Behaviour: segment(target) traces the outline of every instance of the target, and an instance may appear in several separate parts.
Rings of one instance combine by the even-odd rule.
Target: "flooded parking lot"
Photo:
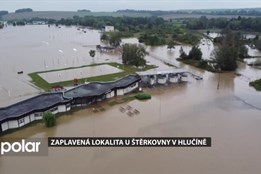
[[[168,51],[165,45],[161,47],[146,47],[152,55],[145,57],[150,64],[156,64],[161,68],[169,67],[162,62],[166,59],[172,61],[178,66],[201,75],[205,78],[201,81],[191,81],[180,85],[161,86],[144,89],[152,95],[152,100],[142,101],[133,100],[127,103],[111,106],[105,101],[99,104],[104,110],[97,112],[93,112],[93,106],[77,110],[61,115],[57,120],[57,127],[46,129],[42,123],[37,123],[0,138],[11,137],[25,138],[72,137],[86,137],[90,136],[99,137],[166,137],[170,136],[177,137],[192,137],[201,136],[212,137],[212,147],[208,148],[124,148],[106,148],[102,147],[80,148],[49,148],[49,156],[37,157],[0,157],[0,173],[33,173],[112,173],[203,173],[214,174],[218,173],[225,174],[231,173],[258,174],[261,170],[260,164],[261,158],[260,148],[261,144],[260,134],[261,128],[261,93],[248,86],[249,81],[261,77],[261,72],[242,63],[236,71],[243,76],[236,76],[234,72],[228,73],[214,74],[185,65],[175,60],[178,55],[180,46],[176,46],[174,50]],[[84,34],[79,32],[73,27],[69,28],[63,27],[61,29],[44,26],[11,27],[0,31],[0,39],[6,39],[7,44],[0,44],[1,55],[0,74],[1,89],[0,94],[2,103],[13,97],[19,100],[23,98],[25,94],[36,94],[40,91],[29,84],[29,78],[25,73],[64,67],[64,63],[68,66],[78,66],[91,63],[92,59],[89,55],[89,49],[95,49],[94,45],[99,44],[99,32],[91,30]],[[107,54],[100,54],[95,61],[100,62],[113,61],[120,62],[119,55]],[[128,105],[138,110],[138,115],[130,116],[125,113],[120,112],[120,108]],[[17,75],[18,70],[24,70],[24,75]],[[41,35],[36,35],[39,31],[46,31]],[[203,51],[203,57],[211,53]],[[25,38],[17,43],[13,40]],[[125,42],[136,42],[134,38]],[[183,46],[184,50],[189,50],[189,46]],[[20,50],[14,53],[13,49]],[[218,82],[221,86],[217,89]]]

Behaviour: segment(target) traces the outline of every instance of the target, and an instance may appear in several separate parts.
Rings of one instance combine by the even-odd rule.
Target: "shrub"
[[[254,87],[257,91],[261,91],[261,79],[257,80],[256,80],[249,83],[249,85]]]
[[[52,127],[56,125],[56,119],[55,115],[50,112],[45,112],[43,116],[43,122],[44,122],[46,127]]]
[[[147,93],[143,92],[139,93],[135,96],[135,97],[140,100],[144,100],[151,99],[151,95]]]

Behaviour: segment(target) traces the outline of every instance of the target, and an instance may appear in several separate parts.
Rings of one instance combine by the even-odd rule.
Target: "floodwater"
[[[100,33],[96,30],[89,30],[85,33],[81,30],[79,30],[75,27],[63,27],[59,28],[53,26],[49,27],[46,25],[35,26],[37,25],[29,26],[17,27],[8,26],[7,28],[0,30],[0,41],[5,44],[0,44],[0,53],[1,51],[0,60],[0,106],[5,106],[10,104],[38,94],[41,91],[38,89],[30,83],[29,84],[30,79],[27,75],[28,73],[40,71],[46,71],[54,69],[62,69],[70,67],[74,67],[96,63],[111,61],[116,62],[121,62],[119,55],[111,54],[104,54],[97,52],[95,57],[93,59],[89,54],[89,50],[95,50],[97,45],[101,44],[100,41]],[[18,74],[16,73],[23,70],[23,74]]]
[[[97,65],[99,66],[81,67],[83,68],[70,69],[58,71],[54,71],[42,73],[39,73],[39,75],[49,83],[54,83],[63,81],[67,81],[75,79],[89,78],[90,77],[99,76],[108,74],[112,74],[121,72],[123,71],[115,67],[108,65]]]
[[[174,50],[168,51],[166,47],[146,47],[152,55],[145,57],[149,63],[155,63],[163,68],[167,66],[161,61],[170,60],[177,65],[202,75],[204,79],[200,81],[191,81],[185,84],[162,86],[144,90],[152,94],[152,99],[147,101],[139,101],[135,100],[119,105],[109,106],[106,101],[98,104],[106,109],[95,114],[91,108],[85,108],[63,115],[57,119],[57,127],[46,129],[43,124],[38,123],[2,137],[46,138],[51,137],[86,137],[91,136],[100,137],[119,137],[123,136],[132,137],[138,136],[145,137],[166,137],[170,136],[177,137],[212,137],[212,147],[204,148],[185,148],[181,147],[169,148],[108,148],[104,147],[82,148],[49,148],[49,156],[39,157],[0,157],[0,173],[6,174],[21,173],[35,174],[39,173],[75,173],[79,174],[92,173],[124,173],[133,174],[140,173],[144,174],[157,173],[167,174],[172,173],[181,173],[192,174],[196,173],[215,174],[229,174],[233,173],[248,174],[259,174],[261,170],[261,141],[260,137],[261,127],[261,93],[248,86],[249,80],[261,77],[261,71],[240,63],[237,72],[243,75],[238,77],[233,73],[226,73],[214,74],[174,61],[179,52],[178,45]],[[119,111],[120,106],[125,108],[128,104],[141,112],[131,117]],[[61,28],[65,30],[75,30],[73,29]],[[63,46],[58,49],[66,50]],[[219,80],[219,89],[216,88]],[[183,46],[184,50],[189,48]]]

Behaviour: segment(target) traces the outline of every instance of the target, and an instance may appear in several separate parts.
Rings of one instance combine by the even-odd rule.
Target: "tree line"
[[[240,16],[236,18],[230,18],[232,19],[226,18],[210,18],[210,19],[205,16],[203,16],[197,19],[189,19],[182,22],[188,27],[186,28],[195,30],[202,29],[211,29],[215,28],[218,29],[222,29],[226,28],[232,30],[241,30],[248,31],[261,32],[261,17],[251,18],[242,17]]]
[[[174,14],[188,14],[207,15],[232,15],[251,16],[261,16],[261,9],[259,8],[253,8],[251,9],[234,9],[216,10],[179,10],[171,11],[153,10],[155,11],[147,10],[130,10],[132,9],[124,10],[119,10],[116,12],[121,12],[136,13],[140,13],[149,14],[153,16],[169,15]]]

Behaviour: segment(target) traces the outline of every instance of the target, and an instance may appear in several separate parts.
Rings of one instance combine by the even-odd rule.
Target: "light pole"
[[[217,90],[219,90],[220,84],[220,76],[221,68],[219,68],[218,71],[219,71],[218,74],[218,79]]]

